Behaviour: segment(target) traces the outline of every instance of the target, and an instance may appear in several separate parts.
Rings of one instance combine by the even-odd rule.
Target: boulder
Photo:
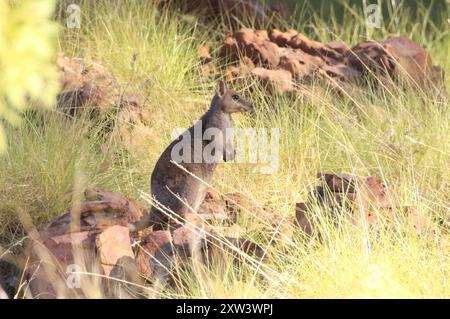
[[[164,245],[170,244],[172,241],[172,237],[170,231],[153,231],[148,235],[142,239],[136,258],[136,261],[139,269],[145,276],[149,277],[153,275],[155,265],[155,261],[154,259],[157,251]]]
[[[257,67],[252,70],[251,74],[258,79],[272,92],[280,93],[281,94],[287,92],[292,92],[294,89],[294,84],[292,80],[292,74],[288,71],[281,69],[274,70]]]
[[[244,28],[231,35],[227,36],[220,51],[219,56],[224,57],[231,62],[243,61],[247,59],[251,61],[251,67],[244,67],[250,63],[240,63],[239,66],[231,65],[226,69],[226,78],[229,80],[250,75],[256,76],[273,85],[266,86],[272,91],[283,92],[293,91],[290,76],[297,81],[301,81],[315,75],[321,74],[318,70],[323,69],[323,74],[333,77],[338,77],[342,80],[351,81],[361,76],[361,73],[344,64],[344,57],[349,49],[343,42],[333,42],[325,44],[312,40],[292,29],[283,32],[275,28],[268,33],[263,30],[255,30]],[[290,75],[282,71],[289,71]]]
[[[438,66],[432,65],[431,59],[427,51],[411,40],[405,37],[391,37],[382,42],[372,41],[367,41],[359,43],[350,49],[344,42],[336,41],[325,44],[311,39],[293,29],[289,29],[284,32],[278,29],[272,29],[269,33],[264,30],[255,30],[247,28],[243,28],[231,35],[227,35],[218,55],[232,63],[226,70],[226,78],[231,81],[236,78],[251,76],[255,76],[267,84],[268,91],[281,93],[293,91],[293,82],[299,82],[303,85],[308,85],[311,77],[316,76],[341,96],[347,96],[358,91],[367,82],[362,80],[373,78],[374,74],[378,79],[389,78],[395,79],[398,83],[414,83],[425,90],[429,88],[437,88],[442,95],[446,93],[443,69]],[[307,91],[300,88],[294,91],[300,95]],[[407,81],[397,81],[405,78]],[[251,64],[243,61],[250,60]]]
[[[299,49],[306,53],[314,56],[321,55],[321,51],[324,46],[324,44],[320,43],[320,42],[309,39],[309,38],[302,34],[298,33],[298,34],[292,37],[287,43],[288,46],[294,49]]]
[[[92,265],[94,269],[100,266],[94,256],[96,231],[82,231],[48,237],[48,232],[39,233],[37,235],[32,235],[26,250],[26,254],[30,259],[28,267],[26,270],[30,277],[29,286],[31,294],[34,298],[70,298],[85,297],[82,287],[85,282],[81,280],[81,276],[74,275],[75,272],[86,270],[93,271],[82,266],[87,265]]]
[[[124,257],[135,258],[131,246],[131,239],[128,227],[118,225],[114,225],[107,228],[96,237],[96,246],[104,276],[105,275],[110,277],[114,267],[118,265],[120,266],[120,262]]]
[[[360,43],[347,52],[347,64],[351,66],[364,74],[369,74],[373,73],[389,77],[396,80],[401,79],[406,82],[412,83],[420,87],[425,88],[434,85],[440,89],[444,86],[443,79],[444,75],[442,69],[438,66],[433,66],[431,58],[427,51],[415,42],[403,36],[391,37],[382,42],[370,41]]]
[[[212,61],[211,50],[210,46],[206,44],[205,44],[198,49],[198,57],[199,57],[202,64],[206,64]]]
[[[277,29],[273,29],[272,31],[271,29],[269,36],[271,41],[277,44],[278,46],[283,47],[288,46],[289,41],[299,33],[297,31],[293,29],[289,29],[285,32],[283,32]]]
[[[59,96],[58,104],[66,110],[70,115],[74,116],[88,105],[93,106],[100,111],[105,109],[114,105],[118,88],[112,76],[108,71],[98,64],[94,63],[90,64],[79,58],[70,58],[61,53],[57,57],[57,64],[60,74],[60,80],[62,84],[62,91]]]
[[[210,263],[213,257],[228,253],[238,265],[245,260],[247,254],[262,259],[266,254],[259,245],[240,237],[240,232],[223,231],[224,235],[218,232],[219,227],[208,224],[213,221],[232,223],[242,211],[252,206],[250,200],[238,193],[222,195],[210,187],[199,213],[186,213],[181,221],[172,221],[168,230],[160,231],[146,230],[131,234],[127,225],[141,219],[144,209],[132,200],[118,194],[96,188],[88,188],[85,193],[85,201],[74,206],[72,210],[39,229],[27,227],[29,237],[24,258],[27,262],[26,275],[29,280],[28,288],[30,298],[91,298],[104,296],[114,298],[120,297],[127,298],[145,295],[146,283],[143,278],[154,281],[153,291],[158,291],[173,279],[177,271],[176,265],[182,266],[192,257],[205,264]],[[0,275],[0,293],[11,294],[6,283],[13,277]],[[213,216],[208,220],[207,216]]]
[[[80,58],[70,58],[60,53],[57,60],[57,66],[60,72],[60,78],[62,89],[58,96],[58,107],[70,117],[74,117],[86,111],[94,118],[103,123],[101,134],[109,134],[108,139],[119,143],[129,150],[134,153],[139,152],[146,148],[148,141],[154,138],[155,134],[149,124],[156,119],[154,115],[144,108],[145,100],[143,96],[134,92],[124,91],[123,87],[110,72],[100,65]],[[133,54],[133,62],[138,55]]]
[[[315,228],[311,208],[318,206],[331,215],[337,214],[343,210],[349,211],[352,216],[352,222],[357,225],[367,226],[374,229],[390,223],[397,226],[400,218],[410,224],[416,231],[419,236],[435,235],[439,233],[439,229],[436,224],[430,217],[418,212],[416,209],[399,205],[394,191],[384,180],[378,177],[372,176],[364,178],[350,174],[342,173],[337,174],[329,173],[320,173],[317,175],[320,180],[319,185],[310,193],[306,202],[296,203],[295,216],[295,224],[306,234],[310,236],[315,235]],[[320,233],[317,233],[320,239]]]
[[[131,234],[127,225],[142,218],[144,209],[132,200],[118,194],[96,188],[88,188],[85,193],[85,201],[74,206],[72,210],[39,229],[28,228],[29,238],[26,249],[25,257],[28,261],[26,272],[29,279],[28,287],[32,298],[88,298],[105,296],[129,298],[144,295],[146,284],[140,274],[146,278],[154,281],[154,291],[164,286],[176,274],[175,261],[181,261],[181,266],[190,258],[197,258],[201,263],[209,264],[212,251],[220,255],[224,253],[231,254],[236,262],[242,262],[244,256],[236,250],[262,258],[265,251],[253,242],[240,237],[238,232],[235,237],[225,237],[217,232],[218,228],[210,227],[209,222],[231,223],[231,218],[236,219],[242,206],[249,207],[249,202],[239,193],[222,195],[210,188],[198,213],[186,213],[181,221],[172,221],[168,230],[160,231],[146,230]],[[4,276],[0,276],[0,287],[6,291]]]
[[[394,206],[393,193],[383,180],[377,177],[372,177],[362,178],[354,175],[343,173],[336,174],[330,173],[320,173],[316,175],[320,181],[319,185],[310,194],[307,201],[302,203],[297,203],[295,212],[296,224],[301,229],[308,235],[312,235],[314,231],[314,224],[310,217],[310,207],[319,206],[331,214],[335,214],[343,210],[348,210],[353,213],[353,222],[358,224],[362,222],[372,226],[376,226],[379,220],[378,212],[383,212],[385,217],[391,216],[391,211]]]
[[[255,202],[241,193],[237,192],[221,194],[211,188],[209,188],[204,201],[199,209],[198,213],[202,221],[206,221],[210,223],[214,222],[214,226],[218,224],[224,226],[235,225],[239,217],[249,213],[260,216],[273,217],[274,212],[268,205],[262,206],[257,205]]]
[[[399,76],[406,73],[410,79],[414,81],[421,86],[425,85],[432,67],[432,63],[431,58],[427,51],[419,45],[406,37],[390,37],[382,43],[384,50],[396,61],[395,68],[397,76]]]
[[[249,75],[252,69],[256,68],[255,67],[253,63],[248,57],[244,57],[243,62],[238,65],[239,66],[232,65],[228,66],[225,71],[225,77],[227,81],[231,82],[239,78],[243,78]]]
[[[26,271],[30,277],[29,287],[32,296],[41,298],[72,297],[86,297],[86,290],[82,287],[88,287],[94,284],[89,276],[81,276],[74,274],[79,271],[98,273],[100,270],[104,275],[113,277],[113,267],[123,268],[119,261],[123,261],[123,257],[133,258],[127,224],[139,220],[142,215],[142,209],[133,201],[118,194],[94,188],[86,191],[86,201],[81,203],[71,212],[65,214],[38,230],[29,230],[30,239],[26,248],[26,254],[29,258],[29,265]]]
[[[238,61],[242,55],[251,59],[254,64],[266,65],[270,67],[276,67],[279,62],[279,48],[275,43],[271,42],[266,31],[255,31],[251,29],[243,28],[237,32],[232,36],[228,36],[225,40],[218,56],[225,57],[230,61]]]
[[[317,68],[316,64],[310,63],[306,63],[301,60],[295,58],[291,56],[282,56],[280,59],[279,68],[283,69],[291,73],[294,79],[300,80],[312,74]]]
[[[227,215],[225,204],[221,196],[215,191],[211,188],[209,188],[207,193],[205,199],[199,208],[198,213],[202,219],[210,223],[215,222],[221,223],[226,223],[229,218],[228,213]]]
[[[333,78],[337,78],[342,81],[350,81],[355,83],[357,80],[361,79],[362,74],[361,72],[346,65],[342,63],[336,63],[338,64],[328,65],[323,65],[321,68],[327,75]]]

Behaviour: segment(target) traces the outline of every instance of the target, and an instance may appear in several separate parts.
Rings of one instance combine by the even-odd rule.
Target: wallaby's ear
[[[227,87],[225,81],[221,80],[217,83],[216,91],[217,95],[221,98],[224,96],[227,89]]]

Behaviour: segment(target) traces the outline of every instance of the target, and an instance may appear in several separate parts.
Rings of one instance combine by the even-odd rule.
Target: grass
[[[259,205],[271,205],[277,216],[273,221],[248,210],[239,220],[241,235],[260,242],[267,251],[267,259],[259,267],[247,262],[236,270],[230,258],[218,258],[210,268],[196,265],[193,271],[183,271],[177,288],[165,292],[161,297],[308,298],[359,297],[450,298],[450,247],[448,243],[448,227],[442,227],[442,235],[418,237],[408,222],[375,233],[354,226],[343,217],[340,230],[336,230],[320,211],[316,212],[321,234],[325,234],[323,242],[311,241],[294,229],[294,242],[274,230],[292,231],[288,221],[293,217],[295,202],[304,201],[316,182],[316,172],[348,172],[363,176],[380,175],[392,185],[402,205],[411,205],[434,220],[448,220],[450,199],[448,190],[450,177],[449,160],[449,100],[438,101],[429,95],[393,87],[380,91],[370,89],[349,99],[337,97],[319,85],[312,87],[311,97],[270,96],[255,83],[249,81],[238,88],[257,106],[255,117],[240,114],[234,117],[238,127],[280,128],[280,166],[277,173],[269,175],[259,174],[251,164],[219,164],[213,184],[222,194],[238,190]],[[57,110],[26,114],[22,128],[8,128],[9,148],[0,158],[0,243],[7,247],[24,235],[16,216],[18,211],[28,211],[36,225],[41,225],[69,209],[76,181],[81,175],[83,186],[96,185],[143,200],[139,193],[149,191],[149,177],[159,155],[170,142],[172,130],[177,127],[189,127],[209,105],[215,82],[200,76],[197,48],[205,42],[217,48],[225,27],[214,29],[193,17],[156,9],[151,1],[139,2],[77,1],[84,12],[81,29],[62,29],[58,48],[69,56],[79,56],[101,64],[111,71],[124,88],[141,93],[145,99],[144,108],[152,114],[152,122],[142,129],[144,136],[126,145],[119,140],[103,139],[99,133],[103,124],[84,116],[76,121],[63,119]],[[435,25],[426,8],[421,7],[415,19],[404,12],[399,25],[384,28],[371,35],[366,29],[361,14],[348,7],[344,14],[345,25],[327,22],[316,14],[308,25],[291,25],[320,41],[343,40],[352,45],[370,36],[380,40],[393,33],[409,36],[428,49],[434,61],[450,73],[450,27],[443,25]],[[136,52],[138,57],[133,67],[129,63]],[[102,144],[108,147],[102,152]]]

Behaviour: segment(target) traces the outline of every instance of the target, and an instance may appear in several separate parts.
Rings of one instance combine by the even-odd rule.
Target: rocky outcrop
[[[301,94],[302,90],[297,90],[298,86],[309,84],[311,79],[318,78],[336,88],[344,88],[349,84],[360,86],[373,78],[375,82],[390,79],[400,84],[410,84],[418,86],[426,91],[433,87],[444,93],[444,74],[442,68],[433,65],[430,56],[427,51],[411,40],[405,37],[391,37],[382,42],[370,41],[359,43],[350,49],[344,42],[331,42],[326,44],[310,39],[304,35],[292,29],[283,32],[277,29],[269,31],[244,28],[231,35],[227,35],[218,53],[218,57],[226,60],[229,64],[225,72],[226,78],[230,80],[245,77],[253,77],[262,81],[271,92],[283,93],[288,92],[295,92]]]
[[[131,239],[127,225],[138,220],[142,217],[142,209],[133,201],[120,195],[98,189],[88,189],[85,194],[86,200],[69,212],[61,216],[39,230],[31,230],[26,255],[30,259],[27,268],[27,272],[30,278],[29,287],[32,296],[41,298],[70,297],[88,297],[89,288],[95,286],[106,295],[112,295],[112,291],[109,291],[109,279],[99,280],[95,277],[81,276],[77,272],[90,273],[97,273],[104,276],[114,278],[125,272],[133,275],[137,273],[136,269],[129,269],[130,262],[126,263],[127,258],[134,259],[131,248]]]
[[[342,173],[338,174],[326,173],[319,173],[317,176],[320,182],[318,186],[310,193],[306,202],[297,203],[295,215],[296,219],[296,225],[305,233],[310,236],[315,235],[321,236],[313,217],[313,212],[317,207],[322,210],[332,218],[337,219],[338,215],[346,211],[350,213],[352,220],[354,224],[375,229],[390,223],[398,223],[399,219],[403,218],[409,222],[411,226],[415,228],[418,235],[436,234],[439,230],[437,226],[429,217],[419,213],[410,207],[400,206],[393,190],[383,179],[372,176],[364,178],[353,175]]]
[[[198,214],[186,214],[183,222],[172,226],[171,231],[153,231],[149,229],[136,233],[129,233],[128,225],[142,218],[145,209],[132,200],[121,195],[95,188],[90,188],[85,191],[85,201],[73,207],[71,211],[57,218],[40,229],[28,229],[29,236],[24,259],[29,259],[26,265],[30,298],[86,298],[95,297],[95,293],[110,297],[128,297],[143,294],[147,285],[146,281],[168,282],[175,274],[175,260],[181,258],[181,262],[196,256],[195,251],[202,262],[207,263],[213,251],[223,253],[227,251],[237,259],[241,260],[244,256],[236,251],[263,257],[263,251],[259,246],[246,239],[235,237],[223,237],[213,225],[229,225],[235,222],[240,209],[240,204],[246,205],[242,196],[236,193],[223,196],[210,189],[206,198]],[[5,280],[1,276],[3,288]]]
[[[412,82],[421,87],[429,87],[433,85],[440,87],[443,85],[443,70],[438,66],[433,66],[430,56],[426,50],[411,40],[405,37],[391,37],[380,43],[373,41],[364,42],[356,45],[346,55],[348,64],[359,71],[364,74],[372,73],[390,77],[396,80],[400,80]]]
[[[58,97],[58,108],[71,117],[75,117],[81,114],[86,114],[102,123],[102,134],[108,134],[111,139],[119,142],[134,153],[138,152],[147,141],[155,136],[150,124],[155,120],[154,115],[145,108],[145,98],[135,92],[129,92],[124,89],[126,85],[121,83],[107,70],[99,64],[84,59],[66,56],[61,52],[57,58],[57,65],[62,89]]]
[[[265,250],[257,244],[232,231],[238,218],[249,212],[260,217],[274,229],[284,234],[278,223],[280,217],[268,207],[258,207],[253,201],[239,193],[220,194],[211,188],[197,214],[186,214],[184,222],[177,222],[169,230],[153,231],[149,229],[136,233],[130,233],[127,225],[140,219],[146,210],[132,200],[115,193],[93,188],[85,191],[85,200],[71,210],[40,229],[27,228],[29,238],[24,256],[25,264],[26,293],[20,295],[35,298],[58,298],[127,297],[145,295],[151,285],[152,291],[157,291],[168,284],[173,283],[177,276],[178,267],[192,257],[207,265],[218,256],[230,255],[238,267],[243,260],[263,260],[266,256]],[[296,205],[296,225],[308,236],[321,235],[313,217],[318,207],[335,220],[342,211],[348,211],[354,224],[374,228],[386,225],[385,221],[398,223],[399,213],[406,213],[410,222],[420,236],[440,231],[431,219],[409,207],[398,207],[393,191],[382,179],[375,177],[363,178],[348,174],[322,173],[318,175],[320,183],[310,194],[307,201]],[[0,261],[0,293],[9,297],[15,295],[21,270],[11,271],[2,266]]]

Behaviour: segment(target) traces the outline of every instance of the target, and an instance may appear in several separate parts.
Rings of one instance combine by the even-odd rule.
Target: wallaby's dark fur
[[[246,101],[235,91],[227,88],[225,82],[221,81],[217,85],[216,93],[212,100],[209,110],[191,127],[170,144],[164,151],[157,162],[151,177],[151,193],[156,201],[177,215],[182,217],[188,212],[197,211],[206,196],[207,186],[211,181],[216,166],[220,157],[227,161],[234,159],[234,151],[231,136],[226,136],[226,129],[234,127],[231,113],[252,111],[252,105]],[[194,128],[201,124],[202,134],[209,128],[216,128],[222,131],[223,137],[222,141],[215,141],[217,148],[223,154],[216,154],[215,160],[209,163],[203,159],[203,149],[212,141],[202,140],[200,144],[194,133]],[[148,215],[131,227],[134,230],[140,230],[153,225],[154,229],[165,228],[170,220],[167,214],[152,206]],[[182,137],[186,133],[191,135],[191,144],[190,149],[192,162],[188,163],[178,163],[192,174],[185,171],[172,162],[172,150],[176,144],[180,142]],[[194,162],[195,151],[201,160],[200,164]],[[194,146],[196,140],[202,148],[195,150]]]

